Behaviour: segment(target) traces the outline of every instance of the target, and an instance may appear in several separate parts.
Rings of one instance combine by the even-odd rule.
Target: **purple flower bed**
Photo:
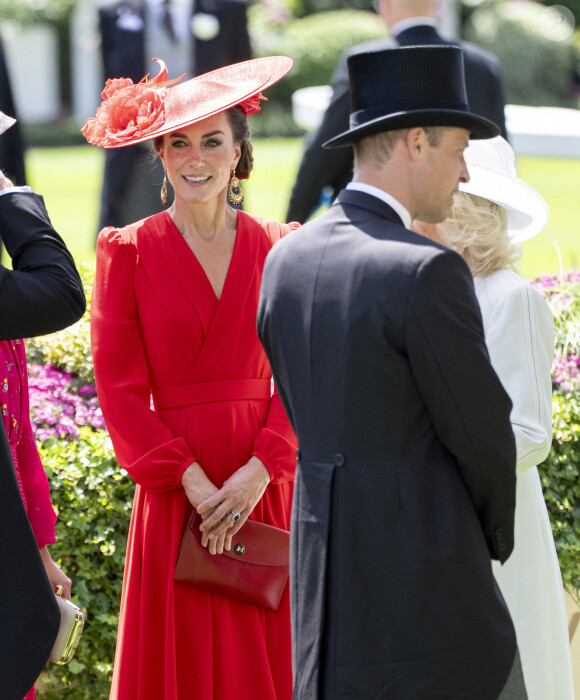
[[[552,381],[554,386],[559,388],[562,392],[566,393],[572,390],[576,384],[580,383],[580,356],[569,354],[567,358],[561,357],[555,357],[552,367]]]
[[[543,275],[529,282],[542,293],[548,302],[554,314],[557,337],[557,349],[552,368],[552,376],[554,389],[565,394],[576,388],[580,382],[580,360],[578,343],[579,333],[578,329],[580,302],[580,270],[571,270],[560,274],[550,275]]]
[[[538,289],[548,298],[555,296],[560,296],[560,288],[568,284],[576,284],[580,283],[580,270],[572,270],[557,274],[551,275],[545,274],[529,282]]]
[[[37,440],[44,441],[54,437],[68,440],[79,437],[79,427],[88,426],[94,429],[105,429],[105,423],[99,407],[94,384],[83,383],[72,375],[51,365],[30,364],[28,368],[29,382],[30,408],[33,429]]]

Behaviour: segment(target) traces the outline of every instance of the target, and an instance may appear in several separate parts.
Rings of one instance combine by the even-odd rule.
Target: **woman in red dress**
[[[273,244],[292,228],[231,208],[225,198],[239,193],[238,178],[247,177],[253,164],[246,115],[257,110],[261,91],[278,80],[291,68],[290,58],[272,57],[230,66],[172,87],[163,66],[158,78],[134,85],[128,80],[108,81],[97,116],[82,129],[89,142],[111,148],[153,139],[176,197],[168,210],[121,229],[106,228],[99,234],[92,308],[92,348],[99,400],[119,462],[137,484],[129,535],[111,699],[120,700],[291,700],[290,602],[287,589],[276,612],[174,583],[174,571],[184,524],[193,507],[202,516],[202,543],[216,556],[230,547],[232,535],[250,518],[288,530],[297,444],[277,394],[271,392],[271,371],[256,334],[256,313],[264,258]]]

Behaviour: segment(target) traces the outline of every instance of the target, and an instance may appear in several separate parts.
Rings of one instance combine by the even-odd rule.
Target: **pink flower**
[[[108,79],[101,94],[103,100],[94,118],[89,118],[81,130],[88,142],[105,148],[123,144],[136,138],[146,136],[155,132],[165,123],[164,101],[165,97],[165,87],[172,85],[183,78],[167,81],[167,70],[164,62],[160,59],[154,59],[160,66],[160,74],[148,81],[149,73],[136,85],[129,78]]]

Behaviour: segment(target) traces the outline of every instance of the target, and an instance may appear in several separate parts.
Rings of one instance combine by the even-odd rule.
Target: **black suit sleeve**
[[[13,192],[0,195],[0,236],[12,261],[13,271],[0,265],[0,339],[24,338],[57,331],[79,320],[85,311],[86,305],[82,284],[73,259],[61,238],[51,225],[42,197],[32,193]]]
[[[491,365],[484,339],[481,317],[470,273],[463,260],[455,253],[446,250],[423,264],[417,275],[407,314],[407,349],[413,373],[440,440],[455,457],[481,524],[491,557],[504,562],[512,551],[515,501],[515,442],[510,421],[511,402]]]
[[[350,102],[348,66],[347,62],[350,55],[368,51],[382,50],[393,47],[397,44],[389,37],[359,44],[349,49],[341,56],[331,80],[333,94],[318,129],[306,139],[305,149],[291,195],[286,217],[286,221],[297,221],[303,224],[318,204],[323,190],[327,186],[332,189],[334,197],[351,181],[353,170],[353,147],[330,149],[323,149],[321,145],[349,128]]]
[[[323,188],[327,186],[332,187],[335,195],[350,181],[352,174],[353,153],[351,147],[332,149],[321,148],[323,143],[349,128],[350,99],[346,55],[341,60],[334,74],[333,83],[334,88],[330,103],[317,130],[307,138],[305,149],[291,195],[286,220],[304,223],[319,202]]]
[[[505,108],[506,100],[502,67],[498,59],[493,55],[476,46],[463,41],[460,45],[464,54],[465,80],[469,106],[471,111],[490,120],[499,126],[502,136],[507,139],[507,133],[505,115]]]

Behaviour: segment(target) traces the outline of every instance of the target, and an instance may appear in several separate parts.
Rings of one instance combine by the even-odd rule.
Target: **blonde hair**
[[[507,230],[508,216],[504,208],[486,199],[460,191],[454,195],[453,205],[448,218],[436,227],[440,242],[459,253],[465,260],[473,276],[483,278],[501,269],[513,266],[522,254],[521,248],[510,240]]]

